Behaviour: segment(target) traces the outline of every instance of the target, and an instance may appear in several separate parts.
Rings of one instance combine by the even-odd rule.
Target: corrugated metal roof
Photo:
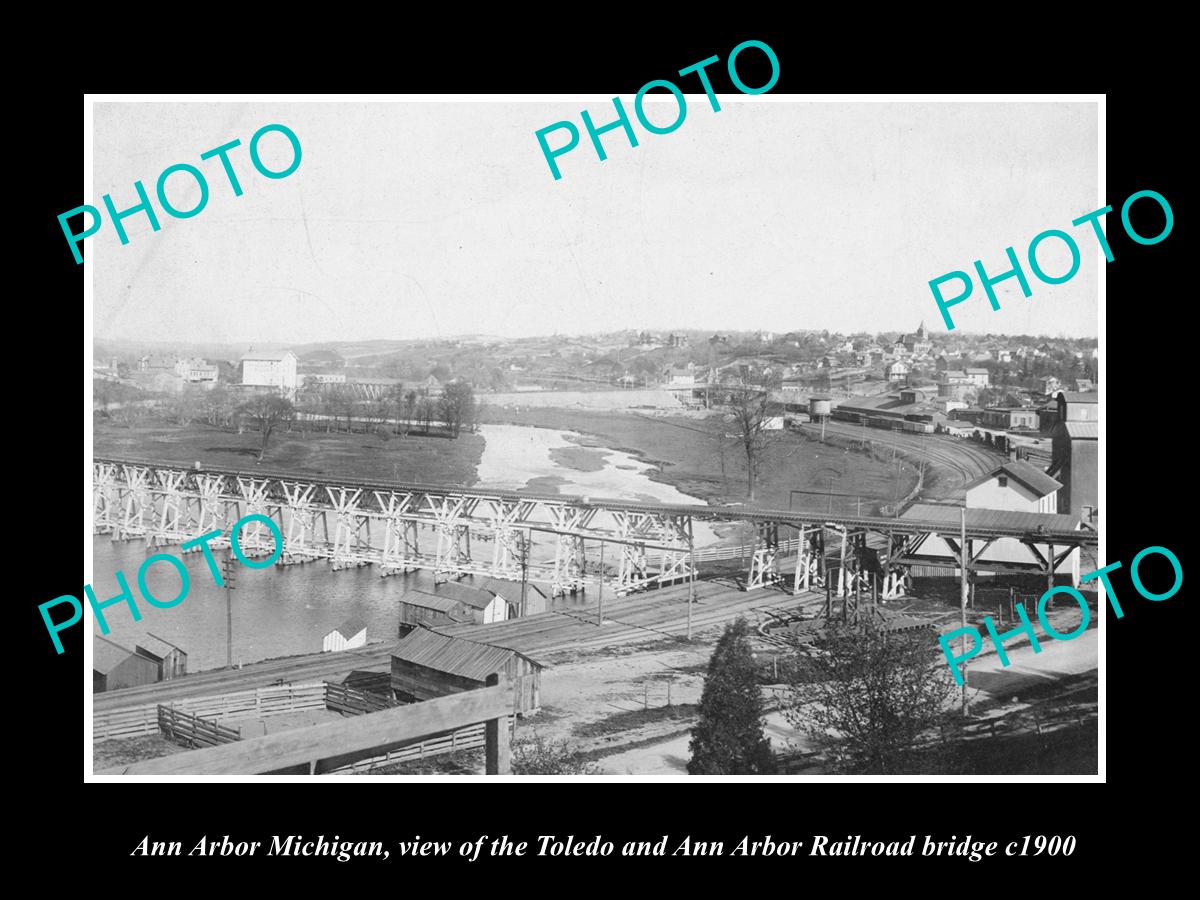
[[[179,647],[152,634],[147,633],[147,635],[139,644],[137,649],[152,654],[161,659],[165,658],[175,651],[183,652]]]
[[[449,614],[453,614],[460,610],[461,603],[448,597],[439,596],[419,589],[411,589],[400,598],[400,603],[419,607]]]
[[[1098,403],[1098,392],[1072,392],[1062,391],[1061,394],[1067,403],[1074,403],[1093,404]]]
[[[484,681],[488,676],[503,671],[515,651],[510,649],[439,634],[424,628],[417,628],[402,640],[393,651],[393,657],[442,672],[478,681]]]
[[[1065,422],[1064,424],[1068,434],[1073,439],[1098,439],[1098,423],[1094,422]]]
[[[434,591],[436,595],[466,604],[476,609],[484,609],[493,602],[494,598],[489,592],[455,582],[446,582],[436,586]]]
[[[93,670],[106,675],[131,656],[137,655],[135,652],[95,634],[93,646]]]
[[[1068,515],[974,508],[967,508],[966,513],[966,523],[969,528],[1001,527],[1022,529],[1034,534],[1041,528],[1050,531],[1076,531],[1080,525],[1080,520]],[[914,504],[899,517],[948,525],[946,532],[952,538],[954,529],[959,528],[961,507],[926,504]]]
[[[514,601],[519,599],[521,594],[521,583],[492,577],[486,577],[480,579],[476,579],[475,584],[478,588],[496,595],[508,601]],[[545,593],[535,584],[527,581],[526,585],[528,594],[535,594],[545,597]]]

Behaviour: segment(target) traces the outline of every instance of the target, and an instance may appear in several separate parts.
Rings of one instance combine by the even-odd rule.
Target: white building
[[[243,370],[242,384],[249,385],[274,387],[289,393],[294,392],[298,386],[297,357],[290,351],[253,351],[242,357]]]
[[[966,485],[966,507],[1041,513],[1057,513],[1057,496],[1062,484],[1035,466],[1025,461],[1012,460]]]
[[[363,620],[356,618],[351,618],[338,626],[324,636],[323,641],[322,652],[338,651],[360,647],[366,645],[367,625]]]
[[[215,384],[218,376],[217,366],[210,364],[205,360],[200,358],[181,358],[175,364],[174,369],[175,373],[188,383]]]

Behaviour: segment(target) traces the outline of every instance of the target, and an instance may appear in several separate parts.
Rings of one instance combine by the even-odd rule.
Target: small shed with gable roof
[[[391,658],[391,683],[397,699],[421,701],[484,687],[489,676],[502,674],[513,684],[515,695],[515,712],[522,714],[536,710],[540,703],[540,679],[544,665],[512,649],[439,634],[424,628],[416,628],[397,644]]]

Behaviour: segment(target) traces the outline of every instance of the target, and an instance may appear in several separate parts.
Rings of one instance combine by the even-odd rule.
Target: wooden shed
[[[422,701],[484,686],[488,677],[495,674],[504,674],[514,685],[516,713],[523,714],[536,710],[540,703],[540,682],[543,665],[512,649],[439,634],[424,628],[417,628],[399,642],[392,655],[391,685],[398,699],[413,701]]]
[[[102,692],[154,683],[159,680],[159,663],[155,660],[110,641],[98,635],[93,635],[93,692]]]
[[[159,668],[159,680],[166,680],[185,675],[187,671],[187,654],[182,649],[168,641],[152,634],[148,633],[143,643],[135,645],[136,652],[157,661]]]
[[[506,599],[490,591],[450,582],[438,585],[433,592],[420,589],[409,590],[400,598],[400,614],[399,618],[402,634],[416,626],[432,627],[460,623],[487,624],[508,619],[514,613]]]
[[[508,618],[514,618],[521,615],[521,599],[522,587],[520,582],[490,577],[486,577],[476,582],[480,588],[504,600],[509,610]],[[550,607],[548,596],[535,584],[526,581],[525,590],[525,604],[524,615],[531,615],[547,611]]]
[[[359,617],[351,617],[337,626],[323,637],[322,652],[339,651],[364,646],[367,641],[367,623]]]

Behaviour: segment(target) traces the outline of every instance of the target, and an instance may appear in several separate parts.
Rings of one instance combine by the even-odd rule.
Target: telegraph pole
[[[695,601],[696,564],[692,518],[688,516],[689,565],[690,569],[689,582],[689,593],[687,611],[687,640],[691,641],[692,625],[692,608]]]
[[[233,643],[232,593],[235,588],[235,571],[232,547],[223,561],[222,574],[225,590],[227,613],[227,668],[233,669],[233,655],[232,651]]]
[[[531,532],[527,531],[521,534],[521,584],[520,607],[520,615],[523,619],[527,613],[527,579],[528,561],[531,539]]]
[[[961,572],[960,595],[960,602],[962,637],[960,643],[960,652],[965,661],[967,654],[966,644],[967,634],[966,614],[968,593],[968,583],[967,568],[968,564],[965,516],[965,506],[960,509],[960,568]],[[968,714],[967,687],[967,672],[965,662],[961,667],[962,680],[961,695],[962,714],[965,719]]]
[[[603,626],[603,595],[604,575],[605,571],[604,566],[604,554],[606,541],[601,540],[598,585],[598,615],[597,626]]]

